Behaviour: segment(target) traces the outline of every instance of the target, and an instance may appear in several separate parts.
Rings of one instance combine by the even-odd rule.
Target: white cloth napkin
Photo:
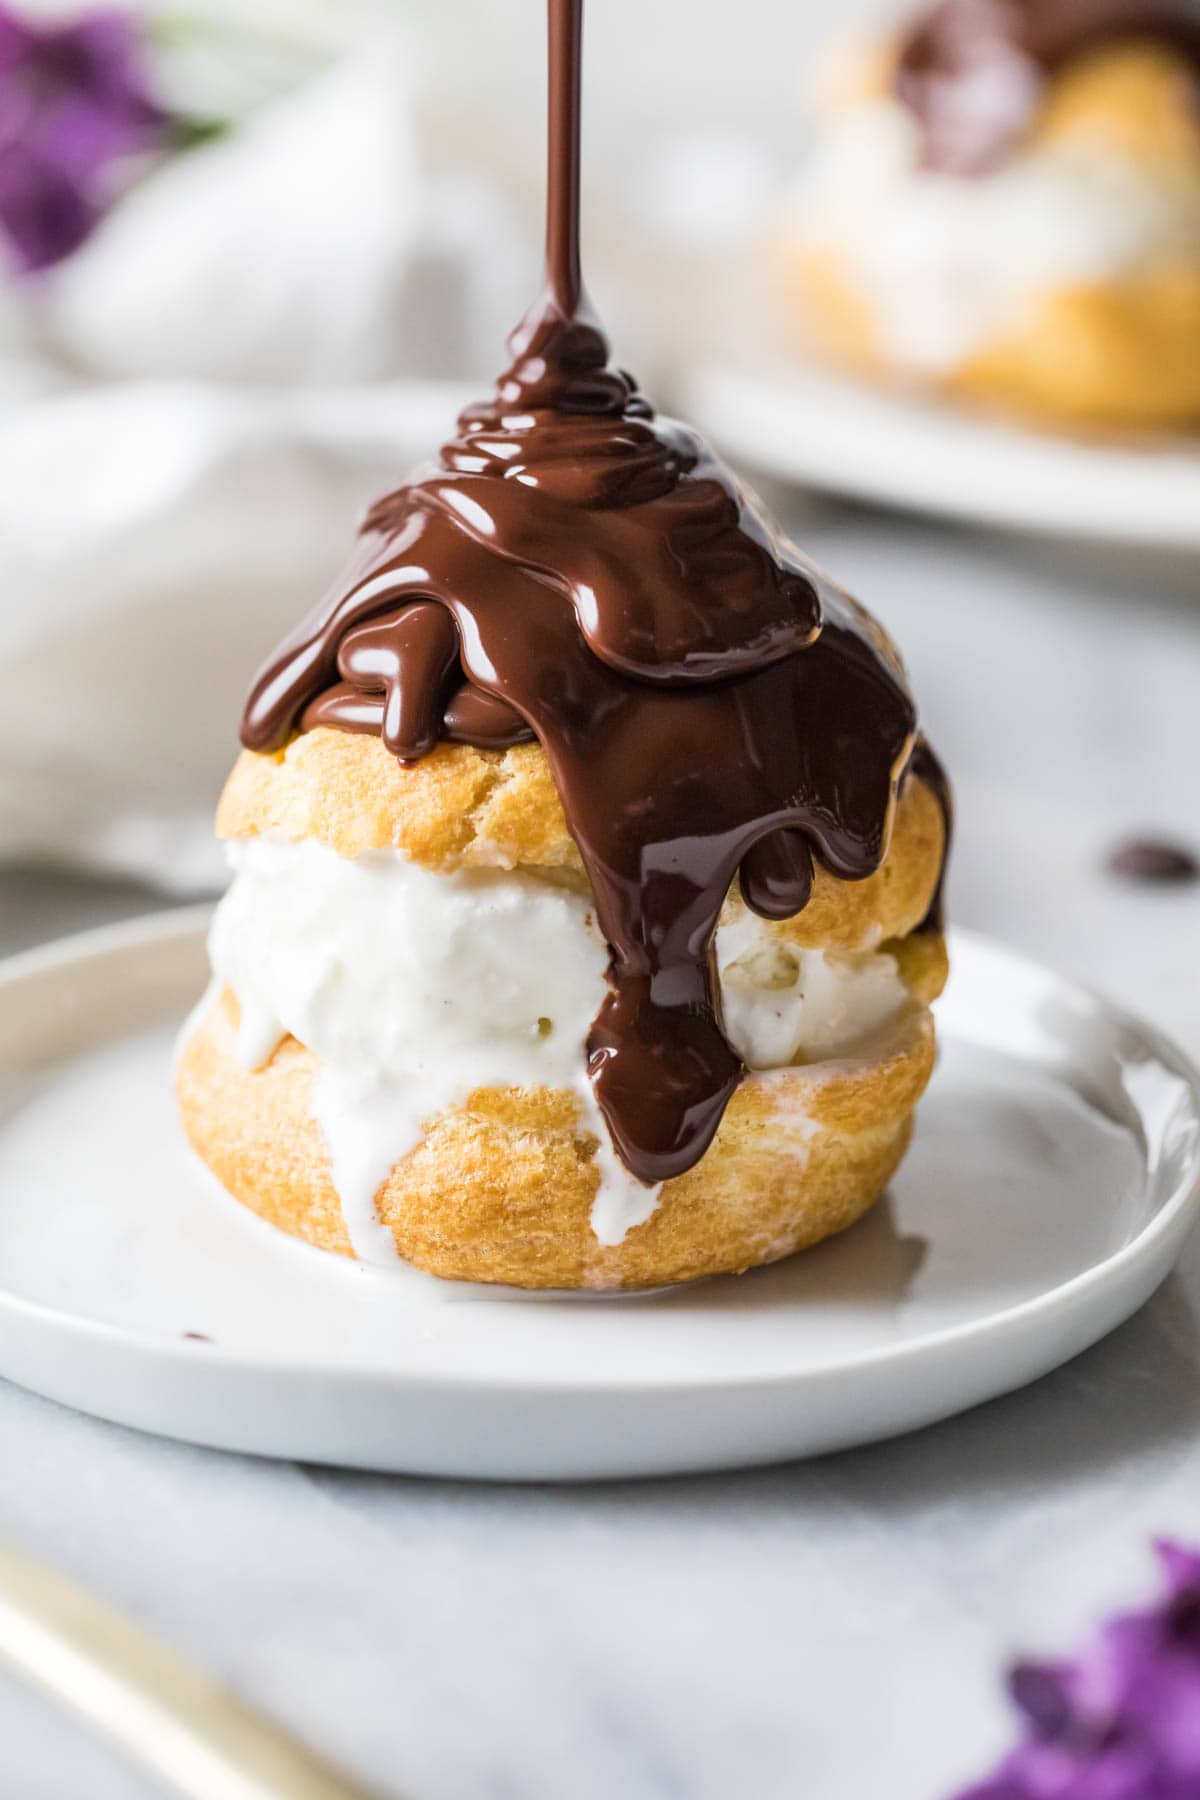
[[[402,37],[380,30],[210,145],[165,163],[120,202],[90,241],[24,309],[10,289],[0,303],[0,861],[46,857],[140,876],[187,889],[219,881],[222,867],[211,837],[211,810],[234,752],[241,699],[260,658],[315,602],[348,551],[361,506],[446,439],[459,406],[487,383],[450,387],[426,377],[491,371],[496,347],[530,295],[536,260],[505,196],[480,174],[426,166],[413,99],[415,60]]]
[[[479,175],[429,166],[418,139],[414,112],[415,54],[404,37],[379,31],[325,71],[251,116],[227,136],[168,161],[124,197],[85,245],[56,272],[47,298],[46,323],[53,347],[84,369],[105,377],[184,376],[219,380],[341,382],[408,374],[441,375],[479,367],[479,345],[501,340],[527,295],[534,262],[504,194]]]
[[[208,389],[189,383],[146,382],[64,394],[21,409],[0,431],[0,859],[50,859],[142,875],[165,886],[190,889],[220,882],[222,866],[211,836],[211,810],[236,749],[237,720],[250,676],[271,645],[313,605],[345,556],[361,505],[440,442],[468,391],[440,384],[400,383],[363,392]]]

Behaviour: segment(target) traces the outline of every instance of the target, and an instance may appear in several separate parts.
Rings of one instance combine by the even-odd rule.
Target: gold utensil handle
[[[293,1739],[125,1617],[69,1579],[0,1544],[0,1659],[63,1703],[171,1789],[190,1800],[372,1800],[365,1790],[352,1785]]]

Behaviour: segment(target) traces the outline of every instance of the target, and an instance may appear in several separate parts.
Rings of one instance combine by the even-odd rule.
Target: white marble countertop
[[[138,1437],[0,1385],[0,1532],[88,1582],[380,1789],[413,1800],[731,1800],[942,1800],[1008,1741],[999,1672],[1013,1650],[1065,1650],[1097,1614],[1153,1585],[1147,1540],[1164,1531],[1200,1540],[1200,1246],[1141,1315],[1092,1352],[1029,1390],[902,1441],[806,1465],[700,1479],[555,1491],[396,1480],[242,1459]],[[1154,593],[1142,568],[830,508],[797,522],[803,542],[881,615],[903,643],[932,734],[957,781],[961,825],[951,893],[954,916],[1065,967],[1152,1017],[1200,1057],[1200,891],[1124,888],[1102,872],[1105,849],[1124,834],[1153,829],[1200,842],[1200,628],[1200,572],[1164,572]],[[16,1800],[132,1800],[151,1791],[22,1688],[0,1684],[0,1791]],[[0,875],[0,950],[147,905],[142,892],[30,874]]]

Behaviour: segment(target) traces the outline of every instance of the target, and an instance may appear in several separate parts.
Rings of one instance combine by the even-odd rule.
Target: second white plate
[[[1200,553],[1200,438],[1095,441],[1037,432],[910,394],[873,388],[808,363],[782,363],[749,371],[714,366],[695,370],[684,384],[682,404],[735,460],[776,477],[878,503],[1015,530],[1178,553]]]
[[[914,1146],[887,1200],[843,1238],[764,1272],[641,1297],[528,1296],[353,1265],[281,1236],[231,1202],[187,1156],[174,1114],[170,1069],[173,1034],[204,981],[204,915],[190,912],[134,922],[15,959],[0,969],[0,1374],[85,1411],[205,1445],[384,1470],[521,1480],[648,1475],[791,1458],[844,1447],[923,1425],[1031,1380],[1089,1345],[1140,1306],[1169,1269],[1197,1212],[1200,1092],[1189,1065],[1155,1035],[1053,975],[986,941],[960,935],[953,945],[954,979],[940,1010],[943,1060],[922,1109]]]

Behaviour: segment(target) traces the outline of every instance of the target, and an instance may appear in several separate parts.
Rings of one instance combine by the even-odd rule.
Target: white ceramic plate
[[[1092,996],[983,939],[958,937],[953,982],[940,1009],[944,1053],[909,1157],[886,1202],[843,1238],[770,1270],[637,1298],[531,1297],[348,1264],[278,1234],[230,1201],[185,1152],[174,1118],[169,1059],[178,1022],[204,982],[203,913],[190,911],[107,929],[12,960],[0,969],[0,1374],[71,1405],[151,1431],[238,1450],[396,1471],[523,1479],[646,1475],[790,1458],[861,1443],[936,1420],[1028,1381],[1091,1344],[1138,1308],[1170,1269],[1197,1210],[1200,1127],[1199,1079],[1175,1051]]]
[[[697,369],[684,384],[682,404],[736,461],[780,478],[878,503],[1007,528],[1174,552],[1200,552],[1200,437],[1104,442],[1039,433],[930,400],[871,387],[805,363],[782,363],[749,371],[717,367]]]

